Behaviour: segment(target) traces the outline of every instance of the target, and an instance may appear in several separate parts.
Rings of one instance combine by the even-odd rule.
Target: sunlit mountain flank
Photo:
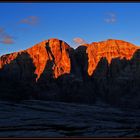
[[[27,99],[31,98],[38,99],[50,100],[68,102],[75,102],[91,104],[95,103],[97,97],[106,102],[115,105],[123,105],[126,103],[122,100],[134,95],[139,96],[137,92],[139,91],[139,81],[138,79],[140,75],[139,72],[140,68],[139,61],[140,58],[139,53],[140,50],[139,47],[126,41],[111,39],[99,42],[94,42],[90,44],[85,44],[81,45],[75,49],[71,47],[65,42],[58,39],[52,38],[41,42],[27,49],[22,51],[4,55],[0,57],[0,73],[1,85],[3,85],[0,90],[1,90],[1,95],[0,95],[2,99]],[[140,103],[137,97],[138,101],[134,100],[129,100],[127,105],[136,104],[135,107]],[[131,90],[130,81],[133,85],[133,90]],[[20,84],[18,86],[19,89],[15,88],[16,84]],[[9,90],[13,91],[15,93],[10,93]],[[7,90],[7,83],[9,88]],[[21,91],[19,95],[19,90]]]
[[[83,2],[31,2],[12,3],[4,2],[0,4],[1,21],[0,24],[0,115],[0,138],[63,138],[115,138],[133,138],[140,137],[140,27],[140,3],[121,3],[109,2],[105,3]]]

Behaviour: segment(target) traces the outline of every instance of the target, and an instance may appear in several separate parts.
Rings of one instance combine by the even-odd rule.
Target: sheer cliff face
[[[70,59],[69,56],[70,47],[64,42],[57,39],[51,39],[46,41],[45,41],[38,44],[29,49],[27,49],[28,54],[30,55],[36,68],[35,70],[35,74],[37,74],[37,79],[36,79],[37,81],[43,72],[46,66],[48,61],[51,61],[52,63],[53,78],[57,78],[62,75],[66,73],[70,73],[71,65]]]
[[[0,57],[0,68],[1,70],[4,66],[4,65],[8,64],[13,60],[16,58],[19,53],[18,52],[14,52],[16,53],[7,54]]]
[[[107,58],[105,59],[109,62],[107,63],[110,64],[112,60],[112,59],[117,58],[121,59],[125,58],[126,60],[130,60],[135,52],[138,48],[137,46],[136,48],[136,46],[132,44],[121,40],[117,40],[109,39],[109,40],[96,43],[94,43],[87,45],[87,49],[86,52],[88,56],[88,70],[87,70],[90,77],[93,74],[97,66],[97,65],[101,59],[102,58]]]
[[[129,104],[136,103],[140,104],[140,97],[139,93],[140,89],[139,82],[140,84],[140,73],[139,75],[140,67],[140,51],[139,47],[127,42],[121,40],[117,40],[111,39],[104,41],[100,42],[96,42],[89,44],[85,44],[80,46],[75,50],[71,48],[68,44],[63,41],[57,39],[53,39],[46,40],[26,50],[5,55],[0,57],[0,93],[0,97],[9,98],[18,96],[21,97],[30,97],[27,95],[35,96],[40,99],[40,98],[67,102],[93,103],[97,96],[101,97],[114,104],[116,102],[120,104],[127,100]],[[134,94],[136,98],[133,100],[130,99],[134,97]],[[6,88],[8,84],[9,88]],[[18,93],[22,92],[22,94]]]
[[[70,56],[72,48],[69,45],[62,41],[57,39],[50,39],[42,42],[26,50],[9,54],[1,56],[0,59],[0,69],[3,69],[4,66],[8,64],[13,63],[12,61],[16,60],[17,56],[21,56],[23,52],[29,54],[29,58],[30,57],[35,68],[34,74],[36,74],[36,81],[40,78],[41,74],[45,71],[45,68],[51,70],[49,71],[53,73],[53,78],[57,78],[62,75],[66,74],[70,74],[72,67],[71,60]],[[75,67],[79,67],[79,63],[81,68],[80,69],[79,73],[82,73],[82,71],[86,71],[88,74],[88,76],[92,76],[94,73],[98,64],[102,58],[106,58],[108,64],[111,64],[111,61],[115,58],[119,58],[120,60],[124,58],[127,60],[130,60],[135,52],[135,51],[139,48],[134,45],[130,43],[121,40],[117,40],[109,39],[110,40],[99,42],[95,42],[90,44],[86,44],[83,46],[81,46],[76,49],[77,54],[75,54],[79,57],[79,61],[78,61],[74,58],[76,56],[71,56],[73,57],[73,61],[77,61],[77,62],[73,62],[78,65],[72,65]],[[47,65],[48,62],[51,62],[51,65]],[[10,71],[13,68],[9,68]],[[17,65],[16,62],[15,61],[15,65]],[[19,59],[23,59],[22,57]],[[24,72],[24,68],[23,66],[23,70]],[[20,61],[19,64],[17,64],[20,65]]]
[[[24,52],[25,53],[29,54],[29,55],[32,60],[32,62],[35,67],[34,75],[35,74],[37,75],[36,80],[37,81],[40,77],[42,73],[43,73],[48,61],[52,62],[52,65],[47,67],[50,69],[49,67],[51,67],[51,69],[53,73],[53,78],[57,78],[62,75],[68,73],[70,73],[71,67],[71,63],[69,55],[70,51],[70,46],[64,42],[60,40],[56,39],[51,39],[42,42],[26,50],[20,52],[16,52],[11,54],[5,55],[0,58],[0,69],[1,69],[7,64],[13,63],[11,62],[14,60],[16,60],[17,56]],[[24,71],[24,68],[23,69]],[[29,70],[30,72],[30,69]]]

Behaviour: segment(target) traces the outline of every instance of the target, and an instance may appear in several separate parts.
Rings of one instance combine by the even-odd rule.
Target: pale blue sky
[[[73,42],[73,38],[80,38],[84,40],[88,43],[105,40],[111,38],[124,40],[140,46],[140,3],[0,3],[0,55],[21,50],[28,48],[46,39],[53,38],[57,38],[66,41],[70,46],[75,47],[78,45]]]

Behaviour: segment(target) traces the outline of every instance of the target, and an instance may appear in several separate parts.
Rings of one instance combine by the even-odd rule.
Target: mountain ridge
[[[140,67],[140,51],[139,47],[131,43],[121,40],[108,39],[107,41],[94,42],[90,44],[85,44],[78,46],[75,50],[71,47],[65,42],[56,38],[52,38],[41,42],[25,50],[1,56],[0,59],[0,98],[8,99],[15,98],[28,98],[32,97],[37,99],[54,100],[68,102],[92,103],[96,102],[97,98],[109,103],[118,105],[126,105],[124,101],[128,102],[127,105],[130,106],[133,104],[139,104],[139,96],[138,91],[140,90],[139,86],[140,80],[140,73],[139,75]],[[131,88],[131,83],[133,86],[133,91]],[[9,89],[7,89],[7,84],[9,85]],[[132,101],[131,98],[136,98]]]
[[[112,39],[106,39],[108,40],[97,42],[93,42],[90,44],[84,44],[77,47],[74,51],[78,49],[81,46],[85,46],[87,50],[86,51],[87,55],[88,53],[88,65],[89,65],[88,69],[88,73],[90,76],[94,73],[93,72],[101,58],[103,57],[107,58],[109,64],[110,64],[112,59],[118,57],[121,59],[124,57],[127,59],[131,59],[131,58],[133,54],[138,48],[138,47],[128,42],[122,40]],[[35,74],[38,74],[37,78],[38,80],[40,76],[43,71],[44,68],[47,60],[52,60],[53,55],[50,53],[47,54],[46,47],[46,43],[50,42],[50,47],[52,50],[53,46],[55,46],[54,55],[57,56],[57,53],[62,49],[60,43],[61,41],[64,48],[66,46],[67,49],[72,49],[72,47],[71,47],[65,42],[56,38],[50,38],[52,39],[45,40],[25,50],[8,54],[7,61],[2,61],[3,59],[5,60],[7,55],[2,55],[0,58],[0,70],[3,66],[4,65],[10,63],[10,61],[14,60],[15,58],[23,52],[27,52],[31,57],[36,68]],[[40,57],[42,62],[44,61],[44,63],[42,63],[39,65],[43,67],[39,69],[38,70],[38,66],[36,58],[39,54],[41,55],[37,57]],[[55,68],[54,67],[55,75],[54,77],[56,78],[60,75],[61,75],[61,72],[56,70],[58,68],[62,66],[57,66],[59,67]],[[65,62],[68,66],[66,73],[70,73],[70,60],[67,60],[67,62]],[[128,56],[124,54],[121,55],[121,49],[124,49],[124,47],[126,48],[123,53],[126,53],[127,49],[128,51],[129,49]],[[123,48],[117,48],[118,46],[122,46],[120,45],[116,45],[120,43],[121,45],[122,43]],[[114,51],[114,53],[112,56],[107,54],[108,53],[113,53]],[[70,56],[66,56],[65,59],[68,59],[69,57]],[[115,43],[115,47],[114,48],[112,47]],[[58,50],[55,49],[58,48]],[[99,54],[102,53],[101,55]],[[56,60],[59,61],[61,60]],[[60,57],[59,59],[61,59]],[[60,74],[58,74],[59,72]],[[65,49],[64,50],[65,52]]]

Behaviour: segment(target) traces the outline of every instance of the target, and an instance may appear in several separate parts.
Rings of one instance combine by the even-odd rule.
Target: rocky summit
[[[140,51],[139,47],[132,44],[128,42],[121,40],[109,39],[105,41],[98,42],[94,42],[90,44],[85,44],[78,46],[75,50],[71,47],[64,41],[53,38],[37,44],[26,50],[9,54],[4,55],[0,57],[0,100],[13,100],[36,99],[54,101],[73,102],[87,104],[93,104],[99,100],[110,104],[116,106],[138,108],[140,105],[140,93],[139,95],[140,87]]]

